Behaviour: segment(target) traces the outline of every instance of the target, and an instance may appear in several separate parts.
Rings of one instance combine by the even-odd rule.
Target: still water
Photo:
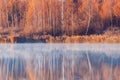
[[[0,47],[0,80],[120,80],[120,44],[1,44]]]

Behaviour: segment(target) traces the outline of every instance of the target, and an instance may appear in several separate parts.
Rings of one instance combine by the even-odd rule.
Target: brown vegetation
[[[20,31],[14,33],[16,33],[22,35],[31,35],[36,34],[40,36],[42,35],[61,36],[65,35],[69,36],[80,35],[99,34],[105,33],[104,32],[105,30],[110,27],[120,27],[120,22],[119,24],[120,19],[119,12],[120,12],[119,7],[119,2],[120,0],[89,0],[91,1],[83,0],[67,0],[63,1],[57,0],[21,0],[1,0],[0,3],[0,26],[2,26],[2,28],[6,29],[10,27],[15,27],[19,29]],[[11,29],[10,32],[12,32]]]
[[[18,36],[8,36],[9,41],[12,43],[16,43],[16,42],[18,38]]]
[[[50,37],[43,39],[48,43],[120,43],[120,36],[115,36],[111,35],[113,36],[101,35],[91,35],[89,36],[62,36],[56,37],[48,36]]]
[[[62,29],[58,31],[64,30],[62,32],[68,35],[77,34],[84,34],[88,24],[88,19],[90,16],[90,25],[89,23],[90,29],[98,28],[97,27],[101,28],[104,27],[100,24],[103,24],[104,26],[104,20],[107,20],[108,25],[109,24],[113,24],[110,22],[112,18],[115,18],[112,16],[115,16],[119,18],[119,0],[114,0],[112,1],[108,0],[102,1],[104,0],[99,1],[95,0],[90,0],[92,1],[87,2],[87,0],[75,0],[77,1],[71,0],[66,0],[62,5],[62,2],[58,0],[59,1],[53,0],[48,1],[40,0],[42,1],[34,0],[25,1],[15,0],[11,0],[5,1],[7,0],[2,0],[1,2],[1,6],[0,8],[2,13],[1,14],[1,26],[5,27],[9,26],[18,26],[21,24],[25,24],[19,27],[25,26],[23,27],[30,26],[35,27],[36,29],[40,27],[45,28],[43,27],[49,26],[47,27],[52,27],[54,31],[54,33],[56,33],[58,29]],[[64,12],[63,10],[64,20],[64,24],[62,24],[62,17],[61,19],[62,13],[62,6],[63,4]],[[105,27],[109,27],[110,25],[109,26],[105,26]],[[50,33],[53,34],[53,32]],[[103,23],[101,23],[102,21]],[[100,28],[99,30],[101,30]],[[2,5],[3,4],[5,5]],[[96,5],[93,5],[94,4]],[[3,17],[5,18],[2,18]],[[3,20],[4,19],[6,20]],[[44,32],[44,29],[43,30]]]

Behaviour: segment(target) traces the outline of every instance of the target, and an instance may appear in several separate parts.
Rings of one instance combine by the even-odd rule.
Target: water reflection
[[[119,80],[120,78],[120,48],[119,44],[15,44],[13,45],[9,44],[7,45],[0,45],[0,80]]]

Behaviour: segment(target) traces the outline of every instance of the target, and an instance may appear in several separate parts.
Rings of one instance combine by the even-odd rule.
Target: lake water
[[[120,44],[1,44],[0,47],[0,80],[120,80]]]

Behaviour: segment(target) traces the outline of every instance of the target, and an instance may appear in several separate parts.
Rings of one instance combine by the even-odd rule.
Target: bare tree
[[[90,25],[91,17],[91,1],[89,0],[86,1],[88,2],[87,5],[89,5],[88,14],[89,15],[88,19],[88,23],[87,27],[85,35],[86,34],[87,36]]]
[[[61,17],[62,29],[64,31],[63,27],[64,29],[64,0],[62,0],[61,2],[62,6],[61,4],[61,11],[62,9],[61,13]]]

